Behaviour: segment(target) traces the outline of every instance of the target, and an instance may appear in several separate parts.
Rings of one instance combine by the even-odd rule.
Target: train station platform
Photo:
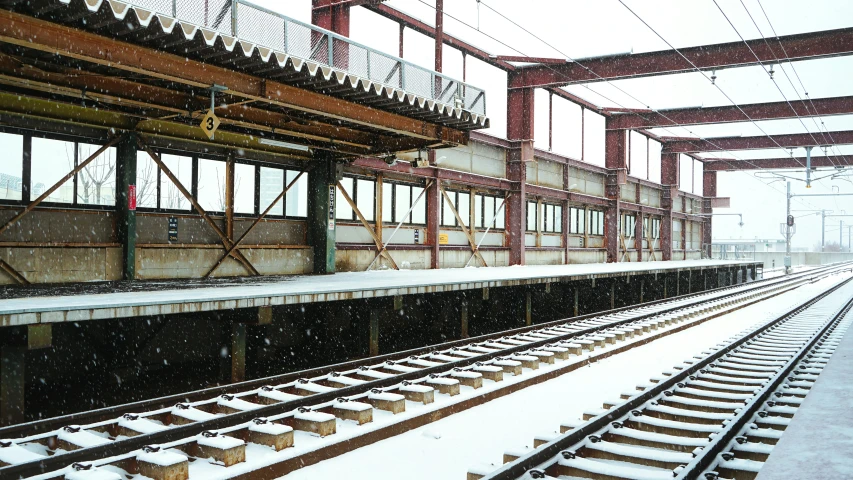
[[[781,438],[755,480],[795,480],[808,479],[837,480],[853,478],[853,426],[853,332],[848,331]],[[853,316],[853,311],[847,317]]]
[[[754,279],[761,264],[754,262],[690,260],[661,262],[557,265],[424,270],[349,272],[326,276],[303,276],[232,279],[207,282],[168,281],[78,285],[67,291],[61,287],[13,287],[0,292],[0,327],[174,314],[376,298],[506,287],[514,287],[591,280],[618,278],[630,281],[632,276],[644,276],[676,275],[663,296],[671,296]]]

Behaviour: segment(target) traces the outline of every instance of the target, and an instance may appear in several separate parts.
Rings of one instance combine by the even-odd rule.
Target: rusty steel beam
[[[726,159],[702,159],[705,172],[755,170],[761,170],[801,168],[806,164],[806,157],[785,158],[753,159],[748,160]],[[853,156],[842,155],[837,157],[830,157],[820,156],[811,158],[811,165],[814,167],[826,167],[849,166],[853,165]]]
[[[465,144],[468,135],[461,131],[402,116],[363,105],[235,71],[148,48],[131,44],[4,10],[0,10],[0,42],[75,60],[117,69],[154,81],[173,82],[180,85],[204,89],[212,84],[225,85],[229,89],[224,93],[238,98],[291,109],[310,115],[318,115],[331,122],[341,121],[404,136],[455,144]]]
[[[787,57],[794,61],[842,56],[853,54],[853,28],[840,29],[784,36],[767,42],[763,39],[709,45],[672,50],[591,58],[560,65],[520,67],[509,74],[509,88],[548,87],[688,72],[694,71],[694,65],[702,70],[722,69],[755,65],[759,62],[776,62]],[[784,54],[780,43],[784,46]]]
[[[636,129],[739,122],[754,120],[769,120],[801,117],[842,115],[853,114],[853,95],[844,97],[822,98],[808,101],[775,102],[734,106],[729,106],[671,109],[654,112],[650,110],[642,110],[620,111],[616,109],[610,109],[611,117],[607,125],[607,129]]]
[[[817,132],[813,133],[791,134],[739,137],[719,137],[703,139],[693,139],[677,137],[663,137],[664,151],[670,153],[688,153],[743,150],[805,147],[810,146],[836,145],[853,144],[853,131],[834,131],[823,133]]]
[[[555,58],[539,57],[516,56],[506,55],[497,55],[492,57],[495,61],[540,64],[561,64],[568,63],[566,59]]]
[[[406,27],[431,38],[435,38],[436,34],[435,28],[418,19],[397,10],[384,4],[376,5],[364,5],[367,9]],[[442,37],[444,43],[459,50],[465,54],[497,67],[506,71],[513,71],[516,67],[506,62],[493,59],[491,54],[468,43],[445,33]]]

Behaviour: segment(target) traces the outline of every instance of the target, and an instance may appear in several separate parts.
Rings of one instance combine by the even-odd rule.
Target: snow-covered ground
[[[775,317],[835,282],[838,278],[811,285],[666,337],[567,374],[539,385],[533,386],[403,434],[294,472],[282,478],[286,480],[312,480],[320,478],[345,478],[355,480],[397,479],[464,479],[469,467],[484,464],[501,465],[503,451],[532,446],[534,435],[559,432],[560,421],[580,419],[584,411],[600,408],[605,400],[618,399],[621,392],[627,391],[707,348],[711,347],[746,329]]]
[[[766,279],[779,277],[785,275],[785,268],[783,267],[772,269],[763,269],[763,278]],[[797,273],[802,272],[813,269],[818,268],[817,266],[812,266],[801,265],[793,267],[793,273]]]

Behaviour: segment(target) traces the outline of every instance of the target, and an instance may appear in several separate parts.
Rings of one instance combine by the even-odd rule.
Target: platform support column
[[[507,153],[506,175],[511,184],[511,191],[506,201],[507,227],[506,231],[510,265],[525,265],[525,236],[527,220],[526,189],[526,178],[527,162],[534,161],[534,88],[509,90],[507,100],[507,136],[513,146]]]
[[[717,197],[717,171],[703,171],[703,213],[708,215],[713,213],[712,203],[712,199]],[[708,216],[703,220],[702,227],[702,248],[707,258],[711,258],[712,250],[712,217]]]
[[[135,255],[137,236],[136,228],[137,224],[136,215],[137,150],[135,136],[130,134],[118,143],[116,147],[116,209],[116,221],[117,239],[122,247],[122,280],[133,280],[136,276],[136,268]]]
[[[336,163],[324,153],[319,153],[314,168],[308,175],[308,235],[309,243],[313,249],[313,268],[315,274],[335,274],[336,242],[335,209],[337,173]]]
[[[439,183],[436,179],[426,190],[427,221],[426,230],[426,242],[430,247],[430,268],[435,269],[440,269],[440,242],[439,238],[440,232],[440,216],[442,201],[440,190]],[[435,151],[430,149],[429,154],[431,164],[434,164],[435,158]]]
[[[529,326],[532,325],[532,292],[528,290],[525,293],[525,325]]]
[[[579,286],[576,285],[573,289],[574,293],[574,297],[573,314],[575,317],[579,315]]]
[[[692,282],[692,270],[688,270],[688,281],[687,292],[688,294],[693,293]]]
[[[639,296],[639,303],[643,303],[644,301],[644,279],[640,279]]]
[[[350,33],[350,7],[349,2],[341,2],[334,0],[312,0],[312,24],[339,34],[348,37]]]
[[[380,313],[378,308],[371,308],[369,316],[369,356],[379,356],[379,317]]]
[[[240,322],[236,322],[232,324],[231,346],[231,383],[241,382],[246,380],[246,352],[247,324]]]
[[[630,132],[624,129],[614,130],[608,129],[605,134],[605,167],[608,171],[605,182],[605,195],[610,203],[605,213],[605,243],[608,264],[621,261],[620,246],[620,231],[619,227],[621,215],[621,207],[620,202],[621,186],[627,183],[627,139]],[[607,124],[612,121],[608,117]],[[627,235],[629,232],[621,232]]]
[[[24,422],[25,394],[25,367],[27,347],[16,345],[0,345],[0,425],[12,425]]]
[[[460,306],[460,317],[461,325],[460,332],[460,337],[464,339],[469,337],[468,326],[469,317],[468,316],[468,303],[463,299]]]
[[[676,280],[677,278],[676,287],[676,296],[680,296],[681,294],[680,284],[681,272],[679,269],[676,273]]]
[[[616,281],[614,278],[611,283],[610,290],[610,308],[611,310],[615,308],[615,289]]]

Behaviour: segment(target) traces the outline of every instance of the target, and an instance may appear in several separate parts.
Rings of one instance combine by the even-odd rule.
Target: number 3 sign
[[[210,110],[203,118],[200,125],[205,134],[212,140],[221,122],[215,114],[213,110]]]

